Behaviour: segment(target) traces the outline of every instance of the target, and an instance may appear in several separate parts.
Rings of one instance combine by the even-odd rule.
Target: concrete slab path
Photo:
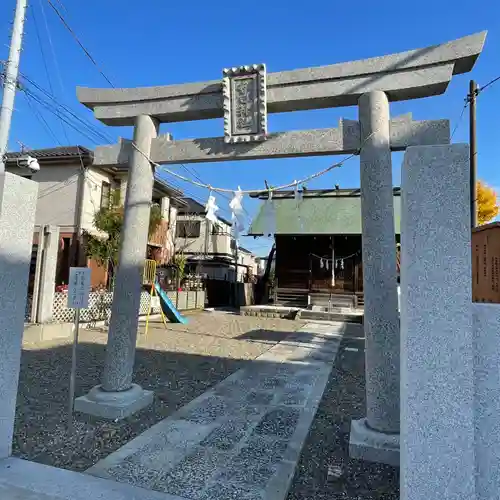
[[[260,356],[249,366],[235,373],[88,470],[87,474],[190,500],[227,500],[235,498],[239,500],[280,500],[285,498],[302,448],[326,385],[343,335],[350,328],[361,328],[360,325],[341,323],[320,324],[308,323]]]
[[[183,500],[167,494],[147,490],[127,484],[121,484],[116,482],[95,477],[80,473],[44,465],[11,457],[0,461],[0,500],[7,500]]]

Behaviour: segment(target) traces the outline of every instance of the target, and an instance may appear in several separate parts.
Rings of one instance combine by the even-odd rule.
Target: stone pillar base
[[[117,392],[109,392],[102,390],[101,386],[99,385],[91,389],[87,395],[75,399],[74,408],[75,411],[111,420],[121,420],[137,412],[150,405],[153,401],[153,392],[144,390],[138,384],[133,384],[131,388],[125,391]]]
[[[360,459],[372,462],[382,463],[399,467],[400,461],[400,450],[399,448],[400,438],[399,434],[387,434],[370,429],[366,424],[366,419],[351,421],[351,430],[349,444],[349,454],[351,458]]]

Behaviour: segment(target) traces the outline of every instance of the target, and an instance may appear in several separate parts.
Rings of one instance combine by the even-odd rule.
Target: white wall
[[[174,256],[175,252],[175,237],[177,218],[177,208],[173,206],[169,202],[169,212],[167,217],[169,224],[169,228],[167,234],[167,238],[165,247],[164,256],[165,260],[170,260]]]
[[[126,196],[128,174],[121,174],[120,178],[118,182],[119,183],[120,195],[120,204],[124,204]]]
[[[77,207],[79,179],[82,172],[80,164],[73,164],[41,167],[40,171],[33,173],[32,180],[39,182],[39,190],[35,224],[39,226],[46,225],[55,225],[63,228],[67,231],[71,231],[76,228],[77,220]],[[23,176],[31,174],[29,170],[8,167],[7,171]]]
[[[208,239],[208,245],[206,246],[205,236],[207,229],[207,222],[204,216],[188,215],[177,215],[177,221],[187,221],[193,224],[199,222],[201,226],[200,229],[200,236],[196,238],[182,238],[176,237],[176,252],[183,251],[187,253],[207,253],[212,254],[214,253],[228,255],[233,255],[234,252],[231,248],[230,226],[221,222],[222,230],[225,234],[209,234]]]
[[[162,214],[164,220],[168,221],[170,217],[170,198],[166,197],[162,197],[161,202],[161,206],[160,206]]]
[[[252,272],[253,272],[253,276],[257,276],[258,274],[258,266],[257,264],[255,255],[240,251],[241,259],[240,258],[240,263],[251,268]],[[246,273],[246,267],[245,269],[245,275]]]
[[[100,209],[102,185],[102,182],[109,182],[111,185],[111,189],[113,189],[113,180],[111,175],[107,173],[91,167],[87,169],[85,179],[82,206],[82,216],[81,225],[82,229],[89,231],[95,231],[93,223],[95,213]]]

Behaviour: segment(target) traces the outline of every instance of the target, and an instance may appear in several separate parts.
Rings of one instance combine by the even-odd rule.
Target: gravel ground
[[[365,417],[364,339],[352,339],[345,338],[341,344],[329,381],[302,452],[288,496],[286,500],[338,500],[342,499],[353,500],[399,500],[399,469],[389,466],[350,459],[348,455],[348,448],[350,425],[351,420]],[[344,349],[347,348],[358,348],[358,353]]]
[[[167,329],[157,320],[150,325],[148,336],[144,335],[144,327],[140,327],[134,377],[134,381],[155,392],[155,399],[152,406],[122,421],[116,423],[79,414],[75,414],[75,431],[70,436],[66,429],[68,388],[71,362],[71,345],[68,341],[46,342],[23,346],[13,446],[15,456],[41,463],[77,471],[83,471],[205,391],[248,363],[285,337],[287,333],[297,330],[301,325],[297,322],[242,316],[231,314],[201,312],[190,316],[188,325],[168,324]],[[106,332],[92,330],[81,330],[78,354],[76,396],[82,395],[99,383],[105,352]]]

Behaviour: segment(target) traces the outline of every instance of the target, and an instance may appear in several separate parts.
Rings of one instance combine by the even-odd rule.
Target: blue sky
[[[453,127],[457,125],[471,77],[482,85],[500,75],[500,1],[484,0],[471,9],[455,0],[404,2],[393,0],[378,2],[362,0],[355,3],[318,0],[305,3],[281,0],[270,0],[257,7],[260,2],[241,2],[222,0],[218,2],[148,0],[140,2],[129,0],[53,0],[82,41],[116,87],[148,86],[219,79],[224,67],[265,62],[269,72],[329,64],[397,52],[444,42],[483,30],[489,31],[484,51],[471,74],[455,76],[446,93],[437,97],[391,104],[392,116],[412,112],[415,119],[450,119]],[[52,90],[58,100],[92,121],[92,113],[78,103],[75,96],[75,86],[106,87],[107,83],[86,57],[45,0],[30,0],[21,70],[39,85]],[[216,163],[189,166],[206,182],[220,187],[245,189],[263,187],[265,179],[272,185],[279,185],[321,170],[342,157],[315,158]],[[495,187],[500,187],[500,159],[494,148],[500,143],[498,116],[500,105],[500,85],[499,81],[479,95],[477,116],[479,177]],[[18,93],[10,141],[11,150],[19,149],[18,140],[33,149],[58,145],[44,126],[38,121],[23,94]],[[356,107],[270,115],[270,132],[336,126],[340,117],[357,119]],[[346,187],[359,187],[359,162],[353,158],[342,167],[311,183],[309,188]],[[163,131],[171,131],[177,139],[223,135],[222,119],[161,126]],[[7,59],[9,34],[16,0],[3,0],[0,4],[0,59]],[[57,118],[39,108],[59,142],[95,147],[85,136],[69,128],[64,132]],[[241,244],[261,255],[266,254],[270,243],[262,239],[245,238]],[[454,138],[454,142],[468,142],[468,120],[466,114],[460,122]],[[132,129],[107,127],[94,123],[114,139],[131,136]],[[205,190],[181,183],[181,188],[205,201],[208,194]],[[401,154],[393,154],[394,184],[399,184]],[[258,208],[258,201],[245,199],[245,207],[252,216]],[[37,34],[37,25],[48,70],[47,76]],[[227,209],[228,201],[218,197],[218,206]],[[186,174],[182,167],[175,166],[179,173]]]

